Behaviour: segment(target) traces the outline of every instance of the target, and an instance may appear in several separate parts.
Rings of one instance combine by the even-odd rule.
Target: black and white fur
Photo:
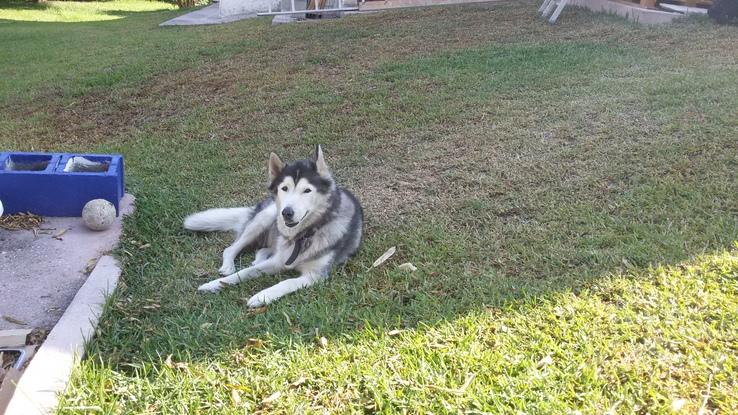
[[[247,303],[249,307],[258,307],[269,303],[283,296],[327,278],[333,267],[346,261],[358,250],[362,238],[363,218],[362,208],[353,194],[337,186],[325,161],[321,147],[317,145],[315,153],[311,158],[286,164],[275,154],[271,153],[268,165],[271,196],[252,207],[225,209],[212,209],[190,215],[183,221],[186,229],[198,231],[234,231],[238,236],[234,243],[223,251],[223,263],[219,271],[224,276],[202,285],[197,290],[204,292],[217,292],[223,287],[265,275],[269,275],[288,270],[298,270],[301,276],[282,281],[252,296]],[[251,266],[236,272],[234,261],[241,251],[248,246],[256,247],[255,259]]]

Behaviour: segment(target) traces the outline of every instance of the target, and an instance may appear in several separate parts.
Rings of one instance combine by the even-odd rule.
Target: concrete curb
[[[432,6],[481,3],[495,3],[500,0],[386,0],[382,1],[376,1],[359,3],[359,12],[372,11],[376,11],[403,8],[425,7]]]
[[[218,3],[181,15],[166,21],[159,24],[160,27],[171,26],[181,26],[202,25],[221,24],[233,22],[257,17],[256,11],[249,13],[245,13],[233,14],[225,16],[220,15],[219,5]]]
[[[4,415],[46,415],[54,412],[58,403],[58,395],[64,391],[74,366],[84,354],[86,342],[92,338],[107,297],[112,293],[117,285],[121,272],[116,260],[108,255],[101,257],[87,280],[77,293],[61,318],[37,352],[24,372]]]
[[[648,25],[671,23],[674,20],[685,17],[683,14],[661,10],[641,8],[634,4],[613,0],[573,0],[570,5],[585,8],[595,12],[602,12],[617,15],[638,23]]]

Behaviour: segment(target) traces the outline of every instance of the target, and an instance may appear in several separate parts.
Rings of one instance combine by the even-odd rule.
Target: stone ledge
[[[116,260],[110,256],[103,256],[78,292],[61,318],[37,352],[23,373],[4,415],[46,415],[54,412],[58,403],[58,395],[64,391],[74,366],[84,354],[86,344],[93,336],[106,299],[113,291],[117,285],[121,272]]]
[[[612,0],[571,0],[570,5],[587,9],[596,12],[602,12],[617,15],[638,23],[649,25],[670,23],[676,19],[684,17],[683,14],[639,7],[632,3],[628,3]]]

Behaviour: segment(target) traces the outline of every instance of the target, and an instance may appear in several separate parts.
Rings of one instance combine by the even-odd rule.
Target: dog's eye
[[[306,188],[308,189],[305,189],[303,193],[310,193],[312,190],[310,188]]]
[[[287,191],[288,189],[288,187],[286,186],[284,186],[280,189],[283,191]]]

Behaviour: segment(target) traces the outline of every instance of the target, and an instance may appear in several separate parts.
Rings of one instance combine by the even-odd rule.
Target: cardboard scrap
[[[27,337],[31,333],[31,329],[13,329],[9,330],[0,330],[0,347],[14,347],[25,346]]]
[[[8,406],[25,367],[25,365],[20,370],[13,368],[8,369],[2,382],[0,385],[0,414],[4,413]],[[25,359],[26,363],[32,358],[37,346],[25,346],[26,357]]]

